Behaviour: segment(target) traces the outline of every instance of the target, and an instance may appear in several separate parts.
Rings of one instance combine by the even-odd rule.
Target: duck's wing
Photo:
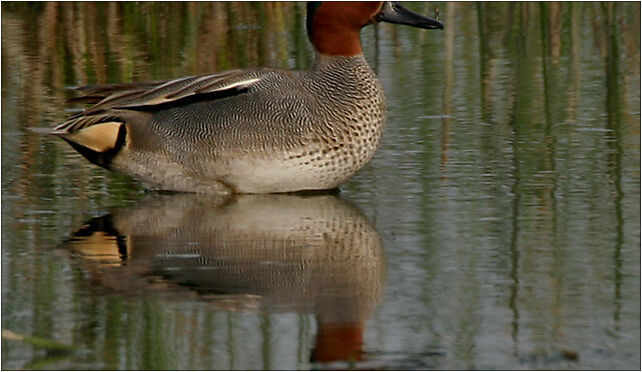
[[[180,105],[201,100],[213,100],[242,94],[271,74],[274,70],[266,69],[255,69],[253,70],[234,70],[216,74],[186,77],[167,81],[86,86],[78,89],[82,94],[74,101],[96,103],[91,107],[70,117],[63,123],[50,130],[49,134],[59,136],[68,142],[78,151],[97,164],[102,165],[100,161],[95,161],[97,154],[108,154],[118,149],[124,141],[124,124],[146,122],[153,112],[176,105]]]
[[[49,134],[60,136],[83,154],[88,150],[95,153],[107,153],[118,147],[122,140],[124,124],[128,122],[144,122],[150,113],[173,106],[201,100],[213,100],[242,94],[274,71],[269,69],[256,69],[252,70],[233,70],[215,74],[187,77],[165,81],[103,85],[95,85],[77,88],[82,94],[73,101],[95,103],[91,107],[70,117],[63,123],[50,130]]]
[[[97,84],[78,87],[72,89],[80,94],[76,97],[69,99],[68,102],[73,103],[80,103],[95,104],[112,95],[121,93],[127,91],[137,91],[141,92],[167,82],[168,81],[151,81],[147,82],[134,82],[110,84]]]
[[[243,93],[263,79],[270,73],[271,69],[257,69],[253,70],[234,70],[208,75],[192,76],[166,81],[104,85],[94,85],[77,88],[82,94],[71,101],[96,103],[87,109],[70,117],[67,121],[55,127],[50,133],[56,135],[63,135],[79,131],[91,126],[107,122],[118,121],[118,117],[113,111],[128,110],[152,112],[161,107],[166,107],[205,99],[210,100],[238,95]]]

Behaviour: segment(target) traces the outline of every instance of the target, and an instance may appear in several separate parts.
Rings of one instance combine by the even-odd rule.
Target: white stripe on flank
[[[255,79],[250,79],[237,82],[227,85],[211,90],[211,92],[229,89],[237,87],[245,86],[246,87],[253,84],[258,81],[262,79],[260,78],[253,78]]]
[[[122,107],[127,107],[136,106],[141,104],[150,105],[156,105],[177,100],[188,96],[192,94],[207,93],[215,92],[240,87],[247,87],[262,79],[260,78],[256,78],[235,82],[228,85],[221,86],[214,89],[207,89],[189,92],[184,94],[179,93],[182,91],[188,90],[198,83],[202,82],[205,78],[199,78],[176,92],[164,96],[160,96],[150,99],[145,99],[153,94],[148,93],[132,102],[119,106]]]

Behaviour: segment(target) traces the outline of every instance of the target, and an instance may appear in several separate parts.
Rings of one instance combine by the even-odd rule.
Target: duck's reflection
[[[93,219],[70,239],[67,245],[89,267],[94,280],[105,286],[133,292],[151,292],[175,296],[194,296],[228,310],[243,310],[252,309],[268,312],[304,312],[314,314],[318,325],[316,344],[310,359],[320,362],[339,360],[361,360],[364,324],[381,297],[385,271],[381,239],[376,230],[358,210],[342,199],[331,195],[300,196],[292,195],[270,195],[240,196],[230,201],[218,200],[196,195],[177,194],[173,195],[155,195],[136,206],[116,210],[107,215]]]

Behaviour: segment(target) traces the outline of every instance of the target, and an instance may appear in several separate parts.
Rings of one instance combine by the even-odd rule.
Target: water
[[[389,118],[383,142],[374,159],[336,195],[242,197],[230,199],[149,193],[133,181],[87,163],[62,141],[25,130],[62,122],[69,112],[67,85],[161,79],[249,66],[307,68],[313,56],[304,33],[303,3],[52,3],[26,4],[2,3],[2,330],[74,346],[74,352],[57,352],[2,334],[2,369],[315,369],[326,368],[445,369],[640,369],[640,3],[413,3],[408,7],[431,16],[438,6],[445,31],[424,31],[384,24],[362,30],[365,54],[382,82],[388,98]]]

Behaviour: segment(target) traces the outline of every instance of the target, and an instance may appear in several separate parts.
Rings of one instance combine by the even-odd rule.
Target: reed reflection
[[[623,262],[621,253],[623,245],[624,229],[622,203],[623,196],[622,179],[622,144],[621,125],[622,121],[621,102],[627,102],[621,95],[620,88],[621,80],[619,62],[618,24],[616,19],[618,10],[614,3],[607,3],[602,5],[606,15],[605,19],[606,39],[605,71],[606,79],[606,103],[607,127],[612,133],[607,131],[605,141],[611,149],[608,161],[609,175],[613,181],[613,190],[615,195],[614,204],[616,228],[615,242],[613,249],[614,273],[614,298],[615,310],[613,316],[615,323],[615,327],[619,327],[621,297],[622,269]]]
[[[117,209],[106,215],[92,219],[65,244],[91,274],[91,280],[101,286],[132,294],[147,294],[180,300],[204,301],[218,309],[228,311],[290,312],[314,314],[317,324],[316,343],[311,357],[311,361],[326,362],[342,360],[358,361],[362,359],[364,323],[381,299],[385,274],[385,264],[380,236],[366,218],[346,201],[331,195],[300,196],[288,195],[248,195],[229,200],[214,199],[197,195],[154,195],[133,207]]]
[[[448,161],[448,154],[450,141],[452,134],[451,123],[453,116],[453,108],[452,106],[454,86],[454,70],[453,66],[454,44],[454,17],[456,4],[451,2],[446,3],[445,15],[444,38],[444,63],[445,75],[443,99],[442,134],[441,144],[442,146],[440,166],[440,170],[443,172]],[[441,180],[445,179],[445,175],[443,175]]]

